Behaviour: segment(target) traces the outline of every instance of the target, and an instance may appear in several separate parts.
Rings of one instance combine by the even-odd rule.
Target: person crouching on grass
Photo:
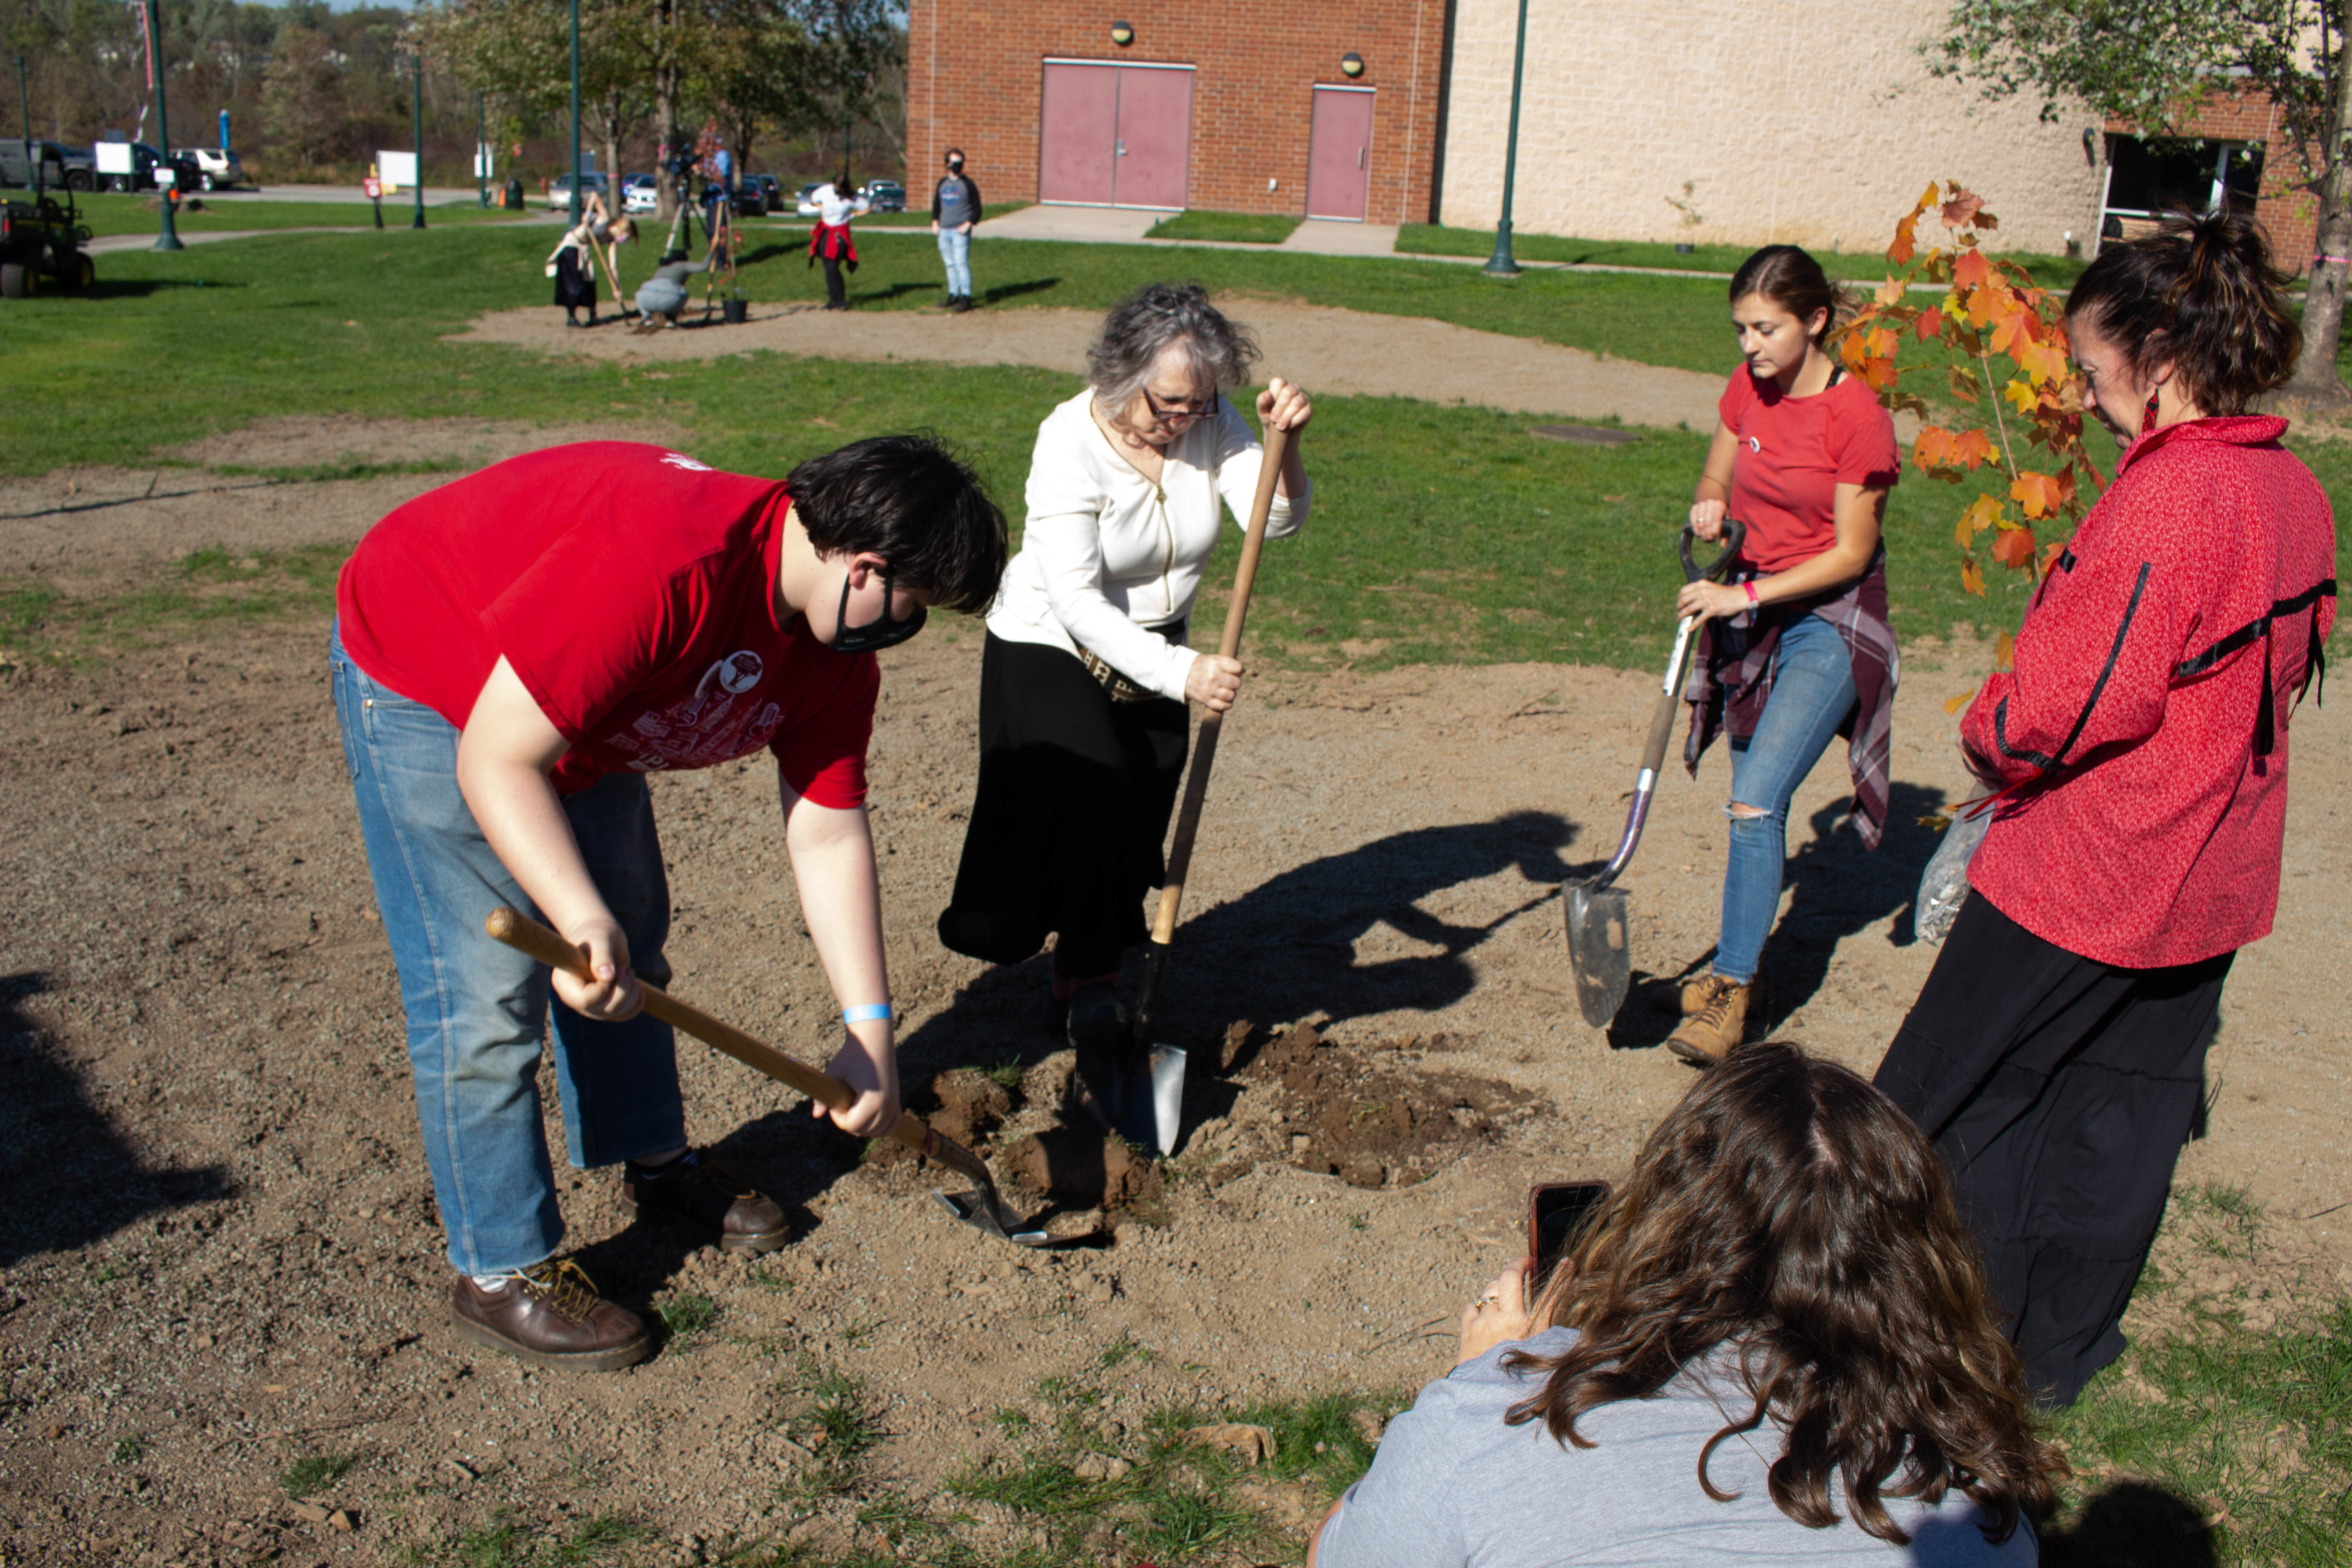
[[[635,1363],[651,1349],[647,1329],[556,1254],[564,1235],[535,1085],[551,972],[486,935],[484,919],[501,903],[536,914],[583,953],[595,979],[553,974],[553,1052],[570,1160],[583,1170],[625,1162],[624,1201],[695,1228],[730,1252],[763,1253],[790,1239],[782,1209],[688,1145],[670,1027],[643,1014],[640,978],[662,983],[670,902],[646,775],[772,752],[803,921],[842,1009],[847,1037],[827,1069],[856,1092],[833,1121],[857,1136],[883,1136],[900,1114],[875,857],[865,812],[865,763],[880,678],[873,652],[915,635],[933,605],[977,613],[993,600],[1007,556],[1004,520],[968,469],[934,443],[903,435],[866,440],[799,464],[782,482],[728,473],[655,446],[595,442],[546,449],[501,463],[406,503],[371,530],[341,573],[330,655],[334,697],[375,895],[398,971],[425,1150],[453,1265],[452,1318],[461,1336],[544,1365],[602,1371]]]
[[[2038,1396],[2063,1407],[2126,1348],[2120,1321],[2159,1226],[2179,1156],[2207,1098],[2204,1063],[2234,952],[2272,930],[2282,872],[2292,715],[2319,666],[2336,612],[2336,534],[2327,492],[2281,440],[2288,422],[2248,409],[2291,377],[2301,336],[2259,227],[2226,212],[2104,247],[2067,297],[2067,324],[2086,406],[2123,444],[2112,482],[2047,572],[2020,629],[2011,668],[1988,679],[1961,722],[1962,753],[1998,804],[1969,866],[1970,891],[1875,1080],[1918,1119],[1953,1170],[1967,1216],[1986,1242],[1995,1289]]]
[[[1530,1304],[1525,1263],[1508,1268],[1464,1310],[1457,1364],[1389,1425],[1371,1467],[1311,1537],[1307,1568],[1561,1568],[1578,1563],[2024,1565],[2039,1559],[2032,1522],[2051,1514],[2064,1462],[2036,1433],[2018,1359],[1996,1325],[1979,1258],[1935,1152],[1901,1108],[1854,1073],[1782,1041],[1744,1046],[1698,1080],[1646,1140],[1628,1180]]]

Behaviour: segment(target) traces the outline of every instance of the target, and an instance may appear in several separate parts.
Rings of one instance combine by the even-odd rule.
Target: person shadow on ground
[[[0,975],[0,1079],[8,1088],[0,1097],[0,1174],[5,1174],[12,1200],[0,1214],[0,1269],[38,1254],[68,1251],[93,1244],[151,1215],[236,1195],[237,1186],[226,1166],[150,1166],[136,1143],[110,1121],[82,1078],[41,1026],[24,1013],[22,1001],[51,989],[50,977],[37,971]]]
[[[1748,1026],[1750,1038],[1767,1037],[1820,992],[1840,942],[1885,921],[1889,946],[1908,947],[1916,941],[1914,903],[1920,878],[1940,838],[1937,830],[1922,824],[1947,803],[1942,788],[1896,781],[1891,784],[1887,823],[1879,848],[1867,850],[1848,816],[1852,799],[1843,797],[1811,814],[1809,837],[1793,847],[1783,875],[1790,900],[1765,942]],[[1615,1048],[1650,1048],[1662,1045],[1680,1020],[1656,1005],[1658,991],[1705,973],[1715,954],[1711,947],[1676,972],[1635,970],[1626,1000],[1607,1031]],[[1889,1018],[1886,1035],[1892,1037],[1898,1015]]]
[[[2218,1568],[2221,1560],[2210,1510],[2159,1485],[2145,1480],[2119,1480],[2091,1495],[2078,1509],[2070,1526],[2043,1531],[2040,1561],[2044,1568]]]

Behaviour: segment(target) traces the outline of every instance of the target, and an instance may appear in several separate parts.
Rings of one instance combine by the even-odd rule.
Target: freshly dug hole
[[[1465,1155],[1472,1147],[1496,1141],[1503,1127],[1540,1113],[1538,1100],[1502,1083],[1455,1072],[1430,1072],[1402,1055],[1409,1043],[1372,1042],[1362,1046],[1327,1041],[1314,1025],[1302,1023],[1275,1037],[1238,1074],[1244,1081],[1278,1090],[1278,1131],[1295,1164],[1363,1187],[1412,1184]],[[1236,1026],[1227,1041],[1246,1050],[1246,1026]]]

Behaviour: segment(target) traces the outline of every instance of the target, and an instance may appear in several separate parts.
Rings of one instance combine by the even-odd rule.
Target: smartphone
[[[1571,1249],[1609,1195],[1610,1184],[1601,1180],[1537,1184],[1529,1193],[1528,1252],[1534,1263],[1529,1291],[1539,1288],[1559,1258]]]

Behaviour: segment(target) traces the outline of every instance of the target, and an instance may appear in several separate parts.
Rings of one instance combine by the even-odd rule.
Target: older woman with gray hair
[[[1055,935],[1049,1017],[1083,1053],[1110,1047],[1123,1025],[1115,988],[1122,950],[1144,939],[1143,895],[1164,879],[1162,844],[1189,746],[1188,700],[1222,712],[1238,697],[1242,662],[1188,647],[1188,616],[1220,531],[1220,506],[1244,522],[1260,475],[1264,449],[1225,393],[1246,383],[1258,348],[1194,286],[1155,284],[1111,310],[1088,352],[1088,385],[1043,421],[1033,454],[1024,540],[988,619],[982,673],[979,782],[952,898],[938,926],[948,948],[998,963],[1024,962]],[[1297,439],[1313,413],[1305,391],[1276,377],[1255,399],[1261,422],[1290,433],[1266,528],[1269,538],[1297,531],[1311,493]]]

